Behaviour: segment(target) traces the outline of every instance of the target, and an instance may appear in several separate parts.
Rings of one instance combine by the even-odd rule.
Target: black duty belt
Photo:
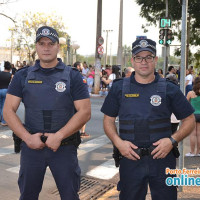
[[[74,135],[71,136],[62,140],[60,146],[71,145],[77,145],[78,140],[77,142],[76,140],[76,136]],[[43,134],[44,135],[40,135],[42,136],[40,137],[42,142],[45,143],[48,137]],[[30,134],[34,134],[37,132],[33,132],[28,130]],[[80,144],[79,142],[78,146]]]
[[[151,146],[148,148],[142,148],[134,149],[134,150],[140,157],[147,156],[153,156],[151,155],[152,151],[157,147],[155,146]],[[177,147],[173,147],[172,152],[176,159],[177,158],[181,155],[180,154],[179,151]]]
[[[157,147],[155,146],[151,146],[148,148],[138,148],[133,150],[141,157],[146,156],[151,156],[152,151]]]
[[[72,140],[68,140],[64,139],[63,141],[62,139],[60,146],[70,145],[74,145],[76,143]]]
[[[60,146],[71,145],[75,144],[75,143],[74,139],[76,139],[71,137],[70,139],[66,138],[62,140]],[[40,135],[42,136],[40,137],[42,142],[45,143],[48,137],[44,135]]]

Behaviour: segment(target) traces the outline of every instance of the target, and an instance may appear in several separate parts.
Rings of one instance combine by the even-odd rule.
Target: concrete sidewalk
[[[191,187],[187,186],[189,187],[183,187],[183,191],[182,192],[178,192],[178,200],[199,200],[200,198],[200,188],[195,186],[193,187]],[[119,193],[116,188],[116,187],[114,188],[103,195],[102,197],[98,198],[98,200],[118,200],[119,198]],[[146,200],[152,200],[150,193],[150,191],[148,191],[146,198]]]
[[[200,187],[198,186],[184,186],[183,188],[182,186],[182,191],[180,193],[180,187],[178,190],[178,200],[200,200]],[[200,168],[200,157],[184,157],[184,168],[191,169],[195,169]],[[116,188],[116,187],[106,193],[100,198],[97,200],[118,200],[119,198],[119,193]],[[184,154],[190,152],[189,139],[189,137],[187,137],[184,141],[183,143],[184,147]],[[151,197],[149,189],[146,198],[146,200],[152,200]],[[177,161],[177,169],[179,169],[178,164],[178,158]],[[196,175],[198,176],[192,176],[195,177],[200,177],[200,175]]]

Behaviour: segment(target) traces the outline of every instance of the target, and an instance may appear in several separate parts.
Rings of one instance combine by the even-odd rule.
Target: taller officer
[[[26,67],[18,71],[15,75],[9,88],[5,103],[4,112],[5,119],[9,126],[23,141],[21,147],[21,152],[20,169],[18,182],[21,195],[19,200],[37,200],[42,187],[44,177],[47,166],[49,166],[54,178],[62,200],[79,200],[78,192],[80,185],[80,169],[77,157],[77,147],[80,142],[80,135],[77,131],[90,119],[91,113],[91,108],[87,86],[83,81],[80,73],[76,70],[66,66],[57,56],[59,49],[59,39],[56,30],[51,27],[43,26],[38,29],[36,33],[36,51],[39,58],[33,67]],[[18,107],[22,99],[25,107],[25,127],[16,114]],[[48,139],[42,142],[41,137]]]
[[[143,40],[136,40],[132,45],[132,57],[131,62],[135,70],[132,74],[130,78],[126,78],[114,82],[113,86],[105,100],[101,110],[104,114],[104,128],[107,135],[120,152],[122,156],[120,163],[120,180],[117,187],[120,191],[120,200],[144,200],[147,193],[147,186],[150,185],[151,195],[153,200],[177,200],[177,190],[175,186],[169,187],[164,183],[167,176],[165,173],[165,168],[168,167],[172,169],[176,169],[176,159],[174,155],[177,152],[171,149],[177,146],[180,141],[188,135],[194,127],[194,117],[192,108],[178,87],[172,83],[167,81],[154,72],[156,63],[158,59],[156,55],[156,43],[148,38]],[[173,112],[178,119],[182,120],[182,124],[178,131],[171,135],[171,128],[170,117]],[[115,123],[116,116],[119,116],[119,136]]]

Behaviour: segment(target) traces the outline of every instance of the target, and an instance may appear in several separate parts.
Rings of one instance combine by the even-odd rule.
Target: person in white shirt
[[[85,61],[83,64],[82,74],[83,76],[87,81],[87,75],[89,71],[89,69]]]
[[[193,80],[192,71],[191,69],[187,69],[186,71],[185,84],[186,88],[185,89],[185,94],[187,97],[187,93],[190,91],[192,91],[192,84]]]

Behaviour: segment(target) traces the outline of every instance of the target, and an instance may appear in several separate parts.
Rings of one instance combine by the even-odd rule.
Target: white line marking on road
[[[0,157],[10,154],[14,153],[14,145],[9,145],[11,146],[8,146],[0,148]]]
[[[105,135],[101,136],[97,138],[90,140],[84,143],[80,144],[78,151],[78,156],[81,156],[89,152],[101,147],[102,146],[110,142],[110,140],[106,137],[108,136]]]
[[[6,169],[6,171],[12,172],[13,173],[17,173],[18,174],[19,173],[20,165],[18,165],[18,166]]]
[[[87,175],[97,178],[107,180],[112,178],[118,173],[119,169],[115,167],[115,164],[113,159],[111,159],[107,161],[98,166],[86,173],[86,175]]]
[[[12,131],[11,130],[7,130],[7,131],[0,132],[0,138],[6,139],[11,138],[12,138]]]

